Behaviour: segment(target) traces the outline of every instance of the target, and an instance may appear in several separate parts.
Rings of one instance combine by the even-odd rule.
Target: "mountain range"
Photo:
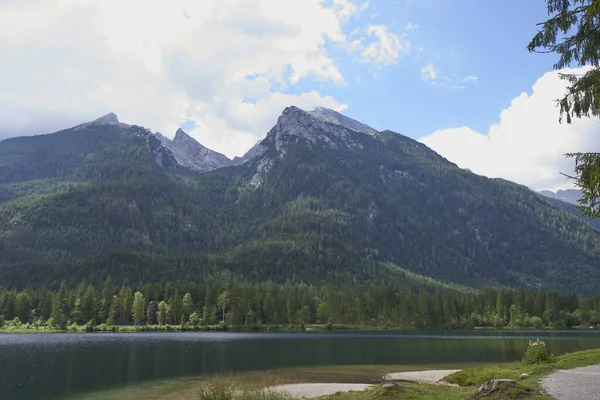
[[[140,126],[121,123],[114,114],[52,134],[6,139],[0,143],[0,286],[19,288],[38,285],[57,286],[63,279],[73,284],[85,279],[99,284],[109,275],[118,283],[188,280],[202,281],[206,276],[257,281],[351,284],[388,283],[396,285],[440,285],[448,287],[507,286],[525,288],[559,289],[582,294],[595,293],[600,282],[600,224],[582,217],[574,205],[544,196],[521,185],[501,179],[490,179],[460,168],[424,145],[398,133],[377,130],[334,111],[321,108],[308,112],[292,106],[285,109],[265,138],[241,157],[230,159],[203,146],[180,128],[172,140]]]
[[[571,204],[580,205],[579,200],[581,199],[582,195],[581,191],[576,189],[568,189],[566,190],[559,190],[555,192],[548,190],[544,190],[540,191],[540,195],[541,194],[548,197],[557,199]]]

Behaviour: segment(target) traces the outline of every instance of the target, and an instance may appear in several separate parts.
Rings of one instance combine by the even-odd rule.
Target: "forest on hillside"
[[[147,282],[202,281],[227,270],[256,284],[266,281],[304,283],[315,285],[385,285],[412,286],[410,273],[442,282],[479,288],[487,286],[563,290],[581,295],[595,295],[600,279],[600,234],[596,226],[580,216],[572,205],[561,205],[522,186],[507,181],[479,176],[461,169],[422,144],[388,130],[372,136],[347,131],[351,144],[341,141],[335,145],[289,137],[279,150],[272,135],[265,139],[266,150],[261,159],[201,174],[157,164],[149,149],[154,135],[136,126],[91,125],[82,130],[67,130],[48,135],[0,141],[0,286],[21,291],[28,287],[57,289],[63,280],[71,287],[85,280],[97,287],[110,275],[118,285],[132,286]],[[257,185],[251,182],[263,160],[271,166]]]

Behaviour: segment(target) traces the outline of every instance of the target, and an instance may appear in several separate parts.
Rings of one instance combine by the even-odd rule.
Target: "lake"
[[[60,333],[0,334],[0,399],[61,399],[83,393],[139,384],[145,382],[170,378],[193,377],[222,372],[267,370],[296,367],[343,365],[392,365],[413,366],[417,369],[439,366],[462,366],[470,364],[504,362],[520,360],[529,339],[539,338],[546,341],[549,351],[555,354],[600,347],[600,333],[592,331],[545,332],[517,331],[422,332],[384,332],[357,333],[114,333],[66,334]]]

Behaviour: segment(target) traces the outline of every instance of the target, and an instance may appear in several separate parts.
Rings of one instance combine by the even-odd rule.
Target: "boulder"
[[[494,392],[500,388],[512,387],[516,386],[515,381],[510,379],[494,379],[496,380],[491,380],[485,383],[480,387],[476,393],[476,395],[488,395]]]
[[[403,389],[394,383],[395,382],[390,381],[386,381],[381,384],[382,388],[386,389],[387,390],[396,390],[400,391]]]

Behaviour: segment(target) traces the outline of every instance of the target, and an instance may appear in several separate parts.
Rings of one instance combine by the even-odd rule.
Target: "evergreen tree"
[[[15,316],[19,318],[23,323],[32,322],[29,318],[32,306],[30,298],[28,294],[24,292],[22,292],[16,295],[15,304]]]
[[[168,316],[169,311],[169,307],[165,301],[161,301],[158,305],[158,313],[157,318],[159,325],[163,326],[166,324]]]
[[[145,309],[145,303],[144,296],[139,292],[134,293],[133,307],[132,305],[133,310],[132,314],[134,323],[136,325],[142,325],[144,321]]]
[[[60,285],[59,291],[55,295],[53,300],[52,309],[52,317],[54,325],[59,329],[65,329],[67,325],[67,319],[70,313],[68,303],[68,291],[65,280]]]
[[[120,324],[130,324],[132,315],[133,297],[133,293],[131,287],[123,287],[120,294],[121,304],[121,313]]]
[[[106,323],[111,326],[113,325],[120,324],[121,306],[121,301],[117,295],[113,295]]]
[[[560,108],[560,121],[565,117],[568,124],[575,118],[587,116],[600,116],[600,35],[600,9],[597,0],[546,0],[550,19],[543,23],[540,30],[527,46],[530,52],[540,51],[544,53],[552,52],[558,55],[559,59],[554,65],[554,69],[559,70],[574,65],[592,67],[582,74],[572,73],[560,73],[560,77],[568,82],[567,92],[557,102]],[[594,153],[569,153],[566,157],[574,157],[576,162],[576,172],[575,181],[582,191],[581,208],[588,217],[600,218],[600,153]]]
[[[183,315],[186,320],[188,320],[190,315],[194,312],[194,305],[193,301],[192,296],[188,291],[184,296],[182,302],[182,309]]]

